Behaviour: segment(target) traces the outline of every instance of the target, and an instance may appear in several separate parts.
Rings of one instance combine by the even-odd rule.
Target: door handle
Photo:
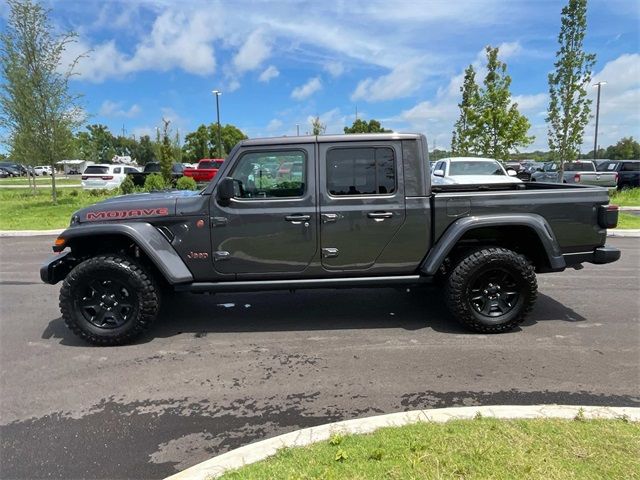
[[[390,218],[394,217],[392,212],[369,212],[367,215],[368,218],[377,219],[383,219]]]
[[[311,217],[310,215],[300,214],[292,214],[294,215],[289,215],[285,216],[285,220],[294,223],[298,223],[310,221]]]

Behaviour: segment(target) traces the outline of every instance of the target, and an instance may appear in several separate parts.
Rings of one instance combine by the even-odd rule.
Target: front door
[[[352,271],[366,270],[374,265],[376,260],[404,222],[405,218],[405,205],[402,169],[402,153],[400,141],[378,145],[350,143],[344,146],[339,144],[319,143],[320,167],[320,211],[322,267],[329,270]]]
[[[219,205],[213,193],[211,208],[213,259],[216,272],[233,274],[293,273],[303,271],[310,263],[317,250],[317,223],[315,181],[315,156],[314,143],[275,148],[251,148],[242,152],[227,175],[236,181],[236,194],[228,206]]]

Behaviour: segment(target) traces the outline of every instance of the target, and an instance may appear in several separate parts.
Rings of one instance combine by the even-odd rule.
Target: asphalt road
[[[519,331],[496,336],[469,334],[450,321],[437,290],[406,292],[389,289],[219,295],[215,296],[180,294],[169,299],[151,335],[132,346],[109,348],[88,347],[68,332],[59,317],[57,302],[58,287],[39,283],[38,264],[47,256],[52,238],[0,238],[0,478],[160,478],[230,449],[291,430],[332,421],[412,409],[461,405],[553,403],[640,406],[640,240],[632,238],[609,239],[624,252],[621,262],[605,266],[588,265],[582,270],[539,276],[540,298],[530,318]]]

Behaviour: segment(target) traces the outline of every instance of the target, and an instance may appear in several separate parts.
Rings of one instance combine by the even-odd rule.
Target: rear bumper
[[[40,277],[43,282],[49,284],[55,284],[64,279],[74,266],[76,263],[69,254],[72,253],[68,251],[63,253],[57,254],[50,257],[43,263],[40,269]]]
[[[568,267],[574,266],[583,263],[605,264],[614,262],[620,259],[621,255],[621,251],[618,248],[606,246],[599,247],[590,252],[582,252],[567,254],[563,255],[566,263]]]

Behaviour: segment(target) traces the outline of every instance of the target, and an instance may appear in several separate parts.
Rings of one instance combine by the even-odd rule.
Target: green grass
[[[477,420],[451,421],[445,424],[423,423],[397,428],[385,428],[368,435],[339,437],[335,436],[330,440],[307,447],[280,450],[274,457],[225,474],[222,479],[436,479],[512,479],[519,478],[552,480],[572,478],[599,479],[612,478],[640,479],[640,425],[622,420],[522,420],[504,421],[482,418]]]
[[[618,224],[617,228],[624,229],[640,229],[640,216],[625,212],[619,212]]]
[[[68,227],[72,212],[79,209],[115,195],[117,190],[107,194],[100,191],[84,191],[80,189],[66,188],[58,190],[58,200],[55,205],[51,200],[51,188],[40,188],[35,196],[27,189],[0,189],[0,230],[44,230]]]
[[[610,203],[620,206],[635,206],[640,207],[640,188],[634,188],[630,189],[626,189],[619,191],[614,191],[610,196]]]
[[[0,179],[0,187],[5,186],[23,186],[28,188],[29,185],[26,177],[20,177],[18,178],[8,178]],[[79,177],[75,178],[56,178],[56,185],[78,185],[79,187],[81,181]],[[51,186],[51,177],[48,176],[44,177],[36,177],[36,186]]]

